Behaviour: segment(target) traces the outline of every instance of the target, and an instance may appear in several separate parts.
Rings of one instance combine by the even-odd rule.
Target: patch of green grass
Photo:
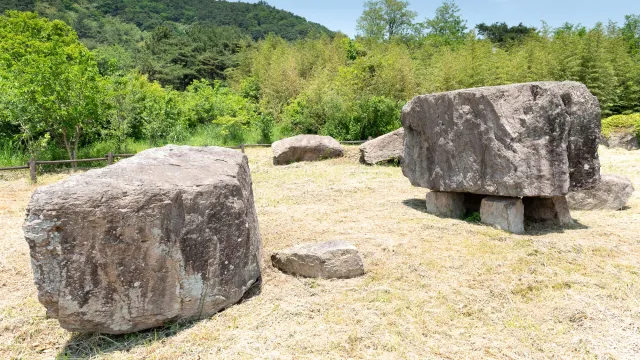
[[[480,212],[470,212],[465,215],[464,221],[471,223],[477,223],[475,224],[481,223],[481,219]]]

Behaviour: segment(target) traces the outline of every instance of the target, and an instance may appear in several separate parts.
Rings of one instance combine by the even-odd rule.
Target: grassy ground
[[[264,287],[261,295],[206,320],[125,336],[74,335],[59,328],[56,320],[46,319],[33,285],[27,247],[20,228],[26,205],[33,188],[22,177],[0,181],[0,358],[63,358],[90,357],[121,359],[159,359],[198,358],[241,359],[266,358],[286,359],[349,358],[527,359],[536,358],[632,359],[640,357],[640,192],[635,193],[626,211],[573,212],[579,224],[570,229],[530,229],[526,235],[519,236],[458,220],[436,218],[424,212],[424,190],[412,187],[396,167],[367,167],[357,164],[357,148],[350,147],[344,159],[274,168],[271,164],[270,149],[248,149],[264,248]],[[363,255],[367,272],[362,278],[337,281],[300,279],[282,274],[271,267],[268,257],[272,251],[296,244],[342,238],[357,244]],[[629,176],[640,191],[640,153],[602,149],[603,172]],[[49,183],[67,176],[62,174],[40,176],[41,183]]]

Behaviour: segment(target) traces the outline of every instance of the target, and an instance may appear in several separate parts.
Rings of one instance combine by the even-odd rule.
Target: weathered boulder
[[[524,207],[522,199],[518,198],[502,197],[489,196],[482,199],[480,212],[481,222],[515,234],[524,234]]]
[[[434,215],[452,218],[461,218],[467,210],[465,203],[465,194],[461,193],[453,193],[430,191],[426,196],[426,204],[427,212]]]
[[[401,162],[404,151],[404,128],[400,128],[400,129],[364,143],[360,147],[360,154],[361,152],[360,162],[369,165],[373,165],[390,161],[396,161]]]
[[[402,110],[402,121],[405,132],[405,143],[402,169],[413,185],[443,192],[457,192],[518,197],[541,197],[564,196],[571,190],[593,187],[599,182],[600,167],[597,151],[600,133],[600,110],[598,101],[583,84],[572,82],[540,82],[461,90],[415,97]]]
[[[635,150],[640,149],[640,145],[637,137],[635,133],[635,128],[632,127],[628,129],[617,129],[614,131],[612,131],[608,134],[602,136],[602,144],[610,148],[619,148],[627,150]]]
[[[353,278],[364,274],[364,269],[361,257],[355,246],[349,243],[342,241],[330,241],[325,243],[315,244],[306,244],[297,246],[281,251],[274,253],[271,257],[273,266],[288,274],[297,275],[312,278]]]
[[[624,177],[616,175],[602,175],[601,182],[595,188],[588,190],[583,190],[570,193],[567,197],[570,208],[574,210],[619,210],[624,208],[634,191],[634,187],[630,180]]]
[[[299,135],[293,137],[284,139],[273,143],[272,148],[274,155],[274,165],[284,165],[296,162],[307,161],[314,161],[332,158],[343,157],[343,149],[340,143],[336,140],[329,136],[309,135]]]
[[[31,261],[40,302],[46,307],[48,316],[58,319],[62,327],[71,331],[122,334],[159,326],[169,321],[197,319],[207,317],[238,302],[244,297],[259,290],[261,276],[260,267],[261,243],[252,190],[252,183],[247,159],[241,152],[216,147],[200,148],[181,146],[168,146],[149,150],[108,167],[72,176],[62,181],[36,190],[28,207],[24,230],[31,252]]]

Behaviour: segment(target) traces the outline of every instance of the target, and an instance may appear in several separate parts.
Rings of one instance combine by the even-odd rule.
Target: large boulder
[[[632,127],[627,129],[617,129],[607,134],[602,136],[602,144],[610,148],[619,148],[627,150],[635,150],[640,149],[640,145],[638,139],[635,132],[635,128]]]
[[[589,190],[583,190],[570,193],[567,197],[570,208],[574,210],[619,210],[624,208],[634,191],[634,187],[630,180],[624,177],[615,175],[602,175],[600,184],[594,188]]]
[[[344,241],[330,241],[325,243],[313,244],[306,244],[300,245],[274,253],[271,258],[273,266],[288,274],[297,275],[312,278],[353,278],[364,274],[364,269],[362,259],[356,247],[351,244]]]
[[[148,150],[108,167],[72,176],[62,181],[36,190],[28,207],[24,232],[31,251],[31,261],[40,302],[46,307],[48,316],[58,319],[62,327],[70,331],[118,334],[133,332],[162,325],[169,321],[205,318],[236,303],[259,290],[261,276],[260,267],[261,243],[252,190],[252,183],[247,158],[240,152],[216,147],[200,148],[181,146],[167,146],[162,148]]]
[[[402,121],[405,132],[405,145],[402,169],[413,185],[441,192],[457,192],[518,197],[541,197],[564,196],[570,191],[593,187],[599,182],[600,165],[597,151],[600,133],[600,109],[598,101],[583,84],[572,82],[540,82],[461,90],[415,97],[402,110]]]
[[[314,161],[339,157],[343,157],[343,149],[340,143],[336,140],[329,136],[309,135],[300,135],[284,139],[273,143],[272,148],[274,155],[274,165],[284,165],[296,162],[307,161]]]
[[[392,161],[402,162],[401,161],[404,151],[404,127],[367,142],[360,146],[360,154],[361,152],[360,162],[364,164],[371,165]]]

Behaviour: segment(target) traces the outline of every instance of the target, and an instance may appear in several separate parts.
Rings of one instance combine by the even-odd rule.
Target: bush
[[[613,131],[617,129],[628,129],[633,128],[636,136],[640,139],[640,112],[635,114],[627,115],[618,115],[612,116],[602,120],[602,131],[603,135],[607,136]]]

